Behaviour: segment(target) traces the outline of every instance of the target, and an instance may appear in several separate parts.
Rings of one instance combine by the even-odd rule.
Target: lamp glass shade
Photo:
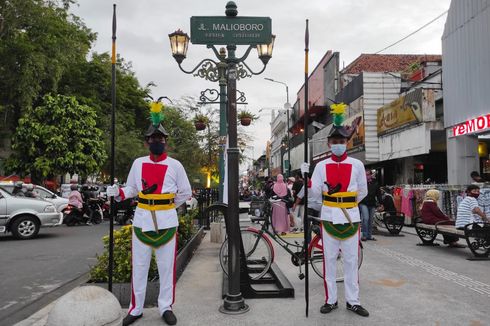
[[[276,35],[272,35],[272,39],[270,43],[268,44],[261,44],[257,45],[257,49],[259,58],[271,58],[272,56],[273,49]]]
[[[189,36],[181,30],[178,30],[173,33],[169,35],[170,42],[171,46],[172,55],[175,57],[180,57],[185,58],[186,56],[187,51],[189,42]]]

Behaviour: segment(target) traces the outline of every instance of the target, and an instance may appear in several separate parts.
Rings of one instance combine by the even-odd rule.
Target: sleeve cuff
[[[124,192],[122,188],[120,188],[119,191],[119,196],[121,199],[119,200],[123,201],[125,200],[125,196]]]

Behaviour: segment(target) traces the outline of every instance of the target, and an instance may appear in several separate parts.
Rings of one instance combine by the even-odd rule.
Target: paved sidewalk
[[[378,236],[378,242],[365,242],[364,262],[360,272],[361,294],[361,302],[371,313],[370,318],[364,318],[346,310],[342,283],[339,283],[339,308],[328,315],[320,314],[319,309],[324,299],[323,281],[310,269],[310,303],[309,318],[305,318],[304,281],[297,279],[298,269],[291,264],[290,259],[281,248],[275,245],[276,261],[295,288],[296,295],[295,299],[277,299],[245,300],[250,307],[249,313],[241,315],[224,315],[219,312],[222,274],[217,258],[220,244],[210,242],[208,233],[177,284],[176,302],[174,310],[178,319],[178,325],[192,326],[259,325],[391,325],[490,325],[490,318],[487,313],[489,295],[472,291],[460,284],[459,276],[480,282],[481,291],[487,291],[490,287],[481,276],[488,264],[484,261],[474,265],[479,271],[471,272],[452,264],[446,269],[442,268],[447,261],[455,260],[466,265],[465,249],[446,250],[442,248],[423,248],[415,246],[418,241],[416,236],[406,233],[404,237],[388,237]],[[133,325],[139,326],[144,325],[164,325],[156,308],[145,309],[144,317]],[[49,306],[16,326],[44,326]],[[437,273],[432,272],[438,267]]]

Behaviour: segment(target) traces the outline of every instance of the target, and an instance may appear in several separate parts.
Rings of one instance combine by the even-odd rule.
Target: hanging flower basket
[[[206,123],[201,121],[195,121],[194,123],[196,130],[201,131],[205,129],[206,127]]]
[[[249,126],[253,120],[259,118],[253,114],[249,111],[245,110],[243,110],[238,114],[238,118],[240,121],[241,125],[245,126]]]
[[[252,120],[252,118],[248,117],[244,117],[240,119],[241,125],[245,126],[249,126],[251,124]]]

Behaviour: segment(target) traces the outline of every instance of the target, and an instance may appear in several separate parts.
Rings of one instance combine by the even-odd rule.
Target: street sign
[[[191,19],[191,42],[194,44],[219,45],[227,45],[231,44],[238,45],[245,45],[268,44],[272,41],[272,25],[270,17],[236,17],[214,16],[193,16]]]

